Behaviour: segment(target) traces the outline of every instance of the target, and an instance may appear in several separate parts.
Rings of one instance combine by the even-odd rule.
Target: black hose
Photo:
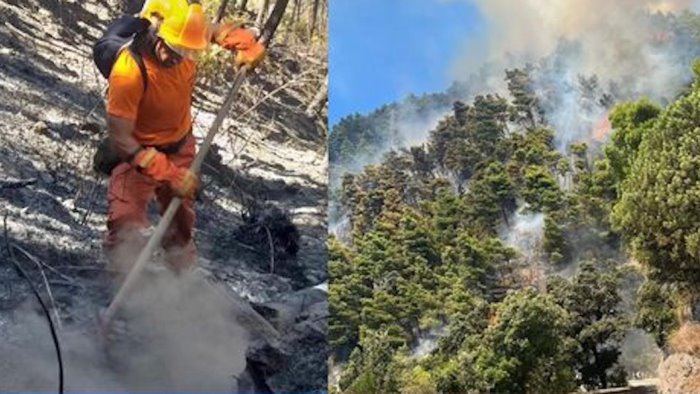
[[[27,273],[18,262],[12,248],[15,245],[10,245],[7,239],[7,220],[6,216],[4,221],[5,237],[5,241],[6,247],[10,256],[10,260],[14,266],[25,280],[27,281],[41,306],[46,318],[48,321],[51,334],[57,356],[58,364],[59,380],[58,393],[63,394],[64,392],[64,370],[61,349],[57,333],[48,308],[33,282],[29,278]]]

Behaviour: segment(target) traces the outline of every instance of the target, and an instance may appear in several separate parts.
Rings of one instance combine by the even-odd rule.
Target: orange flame
[[[593,139],[596,141],[603,141],[611,131],[612,129],[610,122],[608,118],[607,112],[598,122],[594,128],[592,134]]]
[[[674,37],[673,33],[664,31],[658,31],[651,34],[649,38],[650,38],[651,43],[656,44],[665,44],[671,41]]]

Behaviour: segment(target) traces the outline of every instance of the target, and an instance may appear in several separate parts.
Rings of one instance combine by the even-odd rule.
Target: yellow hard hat
[[[141,16],[150,19],[154,17],[160,19],[157,35],[163,39],[169,46],[190,51],[196,51],[205,49],[209,42],[209,23],[201,5],[197,3],[190,4],[187,0],[149,0],[144,5]]]
[[[156,19],[158,24],[164,19],[166,15],[170,15],[174,6],[177,1],[171,0],[146,0],[139,14],[140,17],[150,20],[153,24]]]

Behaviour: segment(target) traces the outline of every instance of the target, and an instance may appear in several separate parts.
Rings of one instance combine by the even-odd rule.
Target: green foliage
[[[438,192],[434,200],[428,202],[431,213],[431,224],[434,228],[436,233],[437,239],[442,245],[451,245],[454,241],[454,234],[462,227],[465,216],[465,207],[462,201],[450,190],[446,188],[442,188]]]
[[[464,94],[460,90],[449,93],[426,94],[421,96],[410,95],[400,103],[383,106],[367,115],[352,114],[343,118],[335,125],[329,136],[329,154],[332,178],[339,179],[343,172],[359,170],[360,166],[369,163],[376,163],[388,145],[398,149],[396,142],[401,139],[396,124],[399,119],[406,124],[411,124],[449,109],[454,101]]]
[[[556,223],[558,222],[549,215],[544,218],[544,229],[543,250],[547,255],[549,262],[554,265],[561,265],[569,263],[571,258],[571,248],[565,236],[565,232],[563,227]]]
[[[513,98],[512,105],[509,109],[509,114],[510,120],[530,129],[535,128],[538,124],[543,122],[544,112],[541,108],[532,85],[532,81],[530,75],[534,69],[530,64],[523,69],[506,70],[506,80],[508,83],[508,90]]]
[[[497,142],[504,136],[505,130],[505,123],[508,117],[507,113],[508,109],[508,105],[506,100],[500,96],[487,94],[488,95],[475,97],[472,108],[467,117],[467,124],[470,129],[470,136],[481,152],[488,156],[494,152]]]
[[[452,274],[458,276],[463,283],[467,285],[470,290],[485,295],[494,284],[491,279],[498,268],[506,264],[515,257],[516,252],[505,246],[497,239],[492,238],[481,241],[467,234],[462,234],[456,238],[455,246],[448,246],[444,248],[441,257],[447,271]]]
[[[618,362],[621,344],[627,327],[627,323],[618,307],[622,300],[618,292],[619,282],[619,275],[616,271],[606,272],[596,267],[593,262],[584,262],[579,268],[578,273],[571,283],[556,277],[551,279],[548,285],[550,291],[557,303],[569,312],[570,320],[568,335],[575,340],[574,365],[580,373],[580,383],[590,389],[613,387],[624,385],[627,378]]]
[[[355,346],[359,339],[358,325],[360,321],[361,299],[371,294],[371,289],[367,281],[363,281],[361,276],[354,274],[362,268],[352,265],[350,252],[333,237],[329,237],[329,250],[328,269],[330,278],[329,295],[329,312],[330,316],[328,332],[329,343],[337,353],[343,353]]]
[[[660,348],[664,348],[671,332],[679,327],[679,323],[674,312],[676,308],[674,300],[675,296],[669,289],[656,282],[650,280],[645,282],[638,291],[637,298],[637,303],[638,309],[634,322],[637,327],[641,328],[649,333],[653,336],[656,343]]]
[[[439,123],[436,129],[432,131],[429,144],[429,152],[436,164],[451,172],[457,180],[469,179],[485,161],[488,163],[489,156],[493,154],[504,135],[508,108],[507,102],[501,97],[492,95],[476,96],[472,106],[468,106],[460,102],[456,102],[453,107],[454,114],[447,117]]]
[[[477,174],[471,182],[469,191],[465,197],[465,204],[468,210],[471,226],[481,229],[485,233],[493,232],[494,226],[501,221],[506,222],[509,215],[513,213],[517,206],[516,201],[516,191],[503,163],[497,162],[492,162]]]
[[[465,342],[471,337],[476,337],[482,334],[488,326],[488,317],[490,313],[489,305],[481,299],[463,291],[463,296],[467,299],[460,304],[465,307],[451,313],[452,318],[450,323],[447,328],[447,334],[440,339],[435,353],[435,357],[443,362],[448,362],[462,349],[466,347]]]
[[[481,345],[473,353],[474,369],[478,381],[486,382],[491,391],[498,393],[568,393],[574,389],[574,373],[570,363],[570,345],[566,338],[566,330],[569,325],[567,311],[555,303],[550,297],[529,291],[512,294],[497,308],[495,318],[496,322],[485,330]]]
[[[388,334],[384,331],[373,331],[367,333],[361,342],[360,347],[354,350],[340,380],[340,388],[345,393],[359,394],[372,393],[397,393],[401,378],[394,365],[394,349],[388,340]]]
[[[621,196],[614,208],[614,221],[617,227],[629,240],[638,258],[652,269],[652,275],[660,280],[683,283],[698,283],[700,279],[700,189],[700,158],[697,141],[700,137],[700,87],[696,86],[690,94],[679,99],[664,110],[646,131],[646,122],[637,130],[630,132],[631,135],[644,134],[636,156],[621,187]]]
[[[339,359],[348,361],[340,386],[343,393],[397,393],[570,393],[580,386],[593,389],[624,385],[626,377],[619,360],[629,316],[621,308],[637,308],[634,324],[652,333],[660,346],[675,326],[676,296],[667,289],[674,287],[691,294],[700,277],[700,205],[700,150],[700,88],[696,85],[665,110],[646,100],[619,105],[608,114],[613,130],[608,144],[573,142],[563,154],[555,149],[555,130],[545,127],[543,118],[552,100],[532,90],[532,68],[506,70],[510,98],[485,93],[468,102],[451,100],[440,108],[452,110],[431,131],[425,144],[386,153],[380,161],[342,179],[337,201],[352,223],[351,241],[345,246],[329,240],[331,284],[331,315],[328,333]],[[395,122],[404,103],[385,106],[371,115],[343,118],[332,135],[331,160],[345,165],[360,156],[380,152],[388,141],[397,141]],[[520,208],[545,215],[542,241],[522,254],[504,244],[505,234],[513,228],[514,212]],[[656,282],[648,282],[639,290],[636,306],[630,298],[642,279],[623,283],[619,267],[628,260],[623,243],[627,241]],[[614,94],[599,96],[600,84],[597,76],[581,77],[576,88],[582,98],[581,107],[613,104]],[[435,332],[442,332],[435,349],[420,359],[409,351]],[[544,283],[531,277],[547,275],[552,270],[568,271],[578,266],[571,281],[550,277],[541,293],[530,288]],[[408,98],[416,105],[426,96]]]
[[[437,387],[434,381],[432,374],[424,369],[420,366],[413,367],[413,369],[406,371],[402,377],[400,394],[438,394]]]
[[[647,99],[643,99],[639,101],[619,104],[610,113],[609,117],[613,131],[611,135],[610,143],[605,146],[605,155],[609,164],[610,170],[616,182],[619,183],[626,179],[629,173],[644,135],[648,132],[661,111],[659,107]]]
[[[338,202],[349,215],[353,227],[351,247],[342,247],[330,241],[331,311],[329,335],[338,357],[345,358],[353,350],[341,382],[342,392],[440,392],[444,393],[489,392],[555,393],[572,391],[576,382],[599,388],[623,382],[616,365],[620,322],[612,299],[593,298],[602,302],[598,321],[583,307],[594,307],[587,299],[579,305],[529,291],[516,291],[500,303],[502,287],[519,286],[513,268],[519,254],[496,237],[501,226],[507,225],[521,198],[532,211],[546,212],[542,251],[552,263],[563,265],[573,260],[576,252],[569,239],[591,225],[607,229],[608,194],[597,187],[596,179],[606,180],[605,190],[610,189],[608,171],[588,168],[586,145],[574,145],[568,160],[555,150],[553,130],[524,125],[532,121],[525,112],[511,110],[501,97],[485,95],[477,97],[471,105],[456,102],[451,113],[433,131],[427,145],[386,154],[382,162],[342,179]],[[422,363],[400,355],[420,340],[422,334],[444,325],[446,332],[433,351]],[[560,189],[556,177],[571,170],[578,174],[576,194],[567,195]],[[521,133],[504,133],[507,114],[518,116],[526,129]],[[584,274],[579,285],[571,285],[566,297],[583,296]],[[604,237],[590,237],[591,245],[609,241]],[[602,349],[599,359],[590,354],[596,345]],[[568,169],[571,160],[583,163]],[[576,373],[586,377],[577,382]]]
[[[511,163],[520,175],[523,168],[529,165],[535,165],[544,166],[550,168],[557,168],[560,162],[561,156],[554,148],[554,134],[553,130],[541,127],[527,130],[522,134],[514,134],[508,139]]]
[[[525,168],[524,184],[524,188],[521,192],[522,197],[530,206],[533,211],[539,211],[548,212],[555,211],[561,207],[563,196],[557,182],[549,170],[542,166],[533,165]]]

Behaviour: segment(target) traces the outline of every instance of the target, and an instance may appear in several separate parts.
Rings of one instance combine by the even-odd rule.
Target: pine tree
[[[535,70],[529,63],[524,69],[505,70],[508,89],[512,98],[512,104],[509,111],[510,121],[514,122],[524,127],[533,129],[543,122],[543,111],[540,107],[532,85],[531,73]]]
[[[562,280],[552,279],[548,287],[556,302],[568,311],[571,317],[568,334],[576,340],[578,350],[575,354],[576,369],[580,372],[580,383],[591,389],[613,387],[625,384],[626,380],[624,370],[618,362],[627,324],[618,308],[621,301],[618,291],[619,277],[617,272],[604,272],[596,268],[592,261],[581,264],[572,284]]]
[[[614,224],[630,240],[638,259],[651,268],[653,277],[664,282],[676,282],[694,289],[700,281],[700,209],[698,205],[700,189],[700,159],[697,142],[700,138],[700,119],[697,115],[697,110],[700,106],[700,84],[696,82],[691,93],[679,99],[661,113],[650,129],[645,132],[636,157],[622,186],[621,196],[614,208]],[[696,75],[700,75],[700,63],[696,63]]]

